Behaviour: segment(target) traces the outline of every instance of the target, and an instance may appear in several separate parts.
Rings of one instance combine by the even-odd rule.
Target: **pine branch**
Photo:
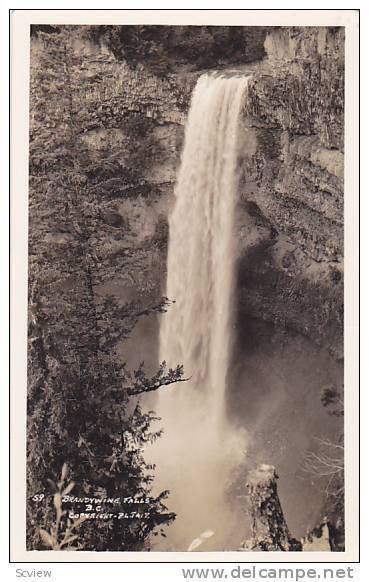
[[[162,382],[158,382],[153,385],[144,386],[136,387],[131,387],[127,389],[128,396],[136,396],[140,394],[149,392],[157,390],[162,387],[174,384],[174,383],[185,382],[190,381],[191,377],[187,378],[169,379]]]

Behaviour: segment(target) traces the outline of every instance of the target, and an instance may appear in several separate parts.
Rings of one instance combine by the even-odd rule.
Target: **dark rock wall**
[[[316,436],[334,441],[343,429],[341,421],[328,416],[321,404],[321,391],[326,385],[339,386],[343,378],[343,222],[344,154],[343,150],[344,122],[344,46],[343,29],[272,29],[264,42],[268,58],[252,67],[240,147],[241,178],[237,231],[239,249],[236,312],[236,352],[233,356],[229,377],[228,411],[231,417],[249,431],[248,457],[252,468],[257,461],[275,464],[280,474],[280,493],[288,523],[299,537],[307,527],[312,528],[326,515],[325,500],[318,483],[300,470],[304,455],[316,446]]]
[[[239,265],[239,294],[241,310],[248,314],[300,332],[327,349],[339,360],[343,355],[343,188],[344,170],[343,166],[344,41],[342,29],[313,28],[309,29],[276,29],[269,34],[265,44],[269,57],[259,69],[254,70],[250,84],[246,115],[245,140],[252,144],[252,150],[244,156],[241,189],[241,200],[252,224],[247,226],[248,231],[257,230],[258,236],[244,236]]]
[[[128,267],[121,271],[117,270],[114,280],[100,290],[102,294],[112,292],[120,297],[122,301],[129,301],[138,295],[150,301],[160,297],[165,279],[163,268],[166,258],[168,209],[172,201],[175,178],[183,139],[183,129],[193,84],[186,82],[186,74],[181,80],[172,75],[165,78],[156,77],[139,64],[134,70],[123,62],[119,62],[108,50],[93,43],[74,37],[73,42],[74,50],[85,64],[78,73],[84,93],[81,99],[85,113],[84,130],[79,137],[81,144],[88,149],[93,169],[90,178],[92,185],[96,177],[104,180],[101,201],[101,214],[112,233],[106,240],[106,250],[115,256],[125,255]],[[34,43],[34,55],[37,48],[37,38]]]

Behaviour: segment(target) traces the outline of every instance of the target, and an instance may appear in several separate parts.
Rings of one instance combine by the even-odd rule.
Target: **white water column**
[[[190,381],[161,390],[156,408],[164,433],[153,447],[152,457],[157,466],[155,474],[158,490],[170,489],[168,507],[177,514],[176,522],[168,528],[166,549],[186,550],[193,539],[206,530],[213,533],[200,549],[222,549],[229,542],[234,518],[226,498],[226,490],[233,471],[241,460],[244,447],[244,436],[227,423],[225,412],[225,398],[227,375],[232,339],[232,310],[235,250],[234,217],[238,184],[238,137],[241,113],[249,78],[238,76],[231,77],[204,75],[199,78],[193,93],[185,134],[185,140],[175,193],[175,204],[169,219],[169,238],[166,297],[175,302],[162,317],[160,332],[160,361],[165,360],[169,366],[184,364],[185,377],[191,377]]]

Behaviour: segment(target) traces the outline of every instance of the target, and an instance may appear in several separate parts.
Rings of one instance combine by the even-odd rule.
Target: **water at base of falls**
[[[239,519],[227,497],[227,489],[234,471],[242,460],[245,447],[245,435],[228,424],[225,411],[226,380],[232,340],[232,302],[234,283],[234,218],[238,181],[237,167],[239,122],[248,82],[247,77],[237,76],[231,77],[202,75],[194,89],[185,135],[185,143],[175,191],[175,204],[169,220],[169,238],[166,297],[175,302],[162,317],[160,332],[160,360],[171,366],[182,364],[189,381],[161,389],[155,409],[165,434],[147,452],[148,461],[155,463],[155,493],[169,488],[168,508],[176,513],[177,519],[166,531],[167,539],[152,549],[186,551],[194,539],[205,531],[204,541],[198,544],[198,550],[213,550],[236,549],[243,532],[236,530]]]

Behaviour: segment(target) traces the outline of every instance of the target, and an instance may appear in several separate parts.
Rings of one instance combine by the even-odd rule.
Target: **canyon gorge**
[[[232,549],[251,535],[251,525],[243,512],[247,474],[261,464],[276,467],[279,476],[278,489],[284,515],[294,538],[300,539],[329,520],[331,550],[344,550],[343,516],[326,496],[325,483],[304,470],[304,458],[309,451],[318,452],[319,439],[335,443],[343,433],[342,417],[322,406],[322,391],[342,389],[343,375],[344,41],[344,28],[327,27],[249,27],[243,49],[227,57],[226,42],[223,56],[210,62],[194,62],[187,56],[173,61],[165,72],[115,54],[103,35],[97,39],[70,33],[77,63],[73,72],[82,88],[74,97],[80,105],[76,114],[83,129],[75,141],[93,162],[88,184],[98,179],[103,192],[98,206],[103,229],[95,239],[96,254],[105,253],[112,262],[111,276],[101,282],[96,274],[93,287],[99,300],[112,293],[122,305],[139,297],[144,306],[154,304],[165,294],[170,302],[182,301],[192,327],[202,317],[220,327],[223,343],[216,353],[226,353],[227,365],[210,359],[210,367],[220,375],[224,418],[238,440],[241,458],[230,467],[221,466],[230,501],[230,531],[224,536],[223,516],[213,514],[208,524],[203,511],[207,495],[188,492],[189,519],[198,512],[201,522],[178,542],[183,550],[206,529],[214,532],[198,549]],[[232,87],[233,95],[242,84],[242,96],[237,113],[235,156],[234,206],[220,208],[218,225],[223,235],[228,228],[231,247],[218,257],[218,277],[223,286],[217,292],[231,304],[228,325],[214,323],[214,315],[196,310],[188,298],[194,277],[167,286],[169,227],[175,206],[175,189],[184,155],[191,156],[190,140],[183,150],[192,94],[204,77]],[[184,364],[184,377],[195,374],[180,358],[182,351],[170,345],[177,330],[183,340],[191,334],[176,320],[164,343],[159,341],[162,322],[176,307],[176,302],[164,313],[152,313],[138,321],[129,337],[119,345],[119,354],[132,370],[144,361],[146,370],[153,374],[159,361],[179,357],[169,365]],[[201,251],[201,224],[194,224],[204,210],[183,205],[186,220],[176,219],[184,261],[186,228],[196,251]],[[141,396],[142,405],[164,416],[161,398],[174,399],[174,394],[192,389],[186,383],[160,388],[164,395],[156,393]],[[73,243],[73,233],[46,227],[45,241],[60,250]],[[165,442],[166,418],[155,422],[156,429],[164,428],[164,434],[153,447],[161,489],[171,489],[155,449]],[[151,549],[178,549],[174,523],[166,532],[167,538]],[[188,438],[176,447],[179,456],[196,450],[196,414],[189,430],[195,441],[188,450]],[[210,446],[219,446],[209,431],[213,413],[209,396],[205,426]],[[197,278],[205,295],[213,290],[206,286],[214,273],[198,271]],[[36,29],[32,40],[33,66],[37,68],[41,46]],[[195,399],[186,402],[177,400],[179,419],[184,417]],[[172,420],[171,434],[177,428],[183,434],[185,422]],[[214,481],[216,473],[203,462],[202,469]],[[64,288],[75,284],[67,276],[57,284]],[[178,514],[175,491],[168,507]],[[235,218],[229,225],[220,219],[231,214]],[[220,172],[229,185],[233,176]],[[196,162],[207,168],[207,157]],[[198,477],[190,472],[186,484]],[[181,298],[174,291],[184,285]],[[166,465],[176,464],[167,454]],[[230,338],[222,332],[229,325]],[[206,195],[206,181],[200,185]],[[151,462],[149,447],[145,457]]]

